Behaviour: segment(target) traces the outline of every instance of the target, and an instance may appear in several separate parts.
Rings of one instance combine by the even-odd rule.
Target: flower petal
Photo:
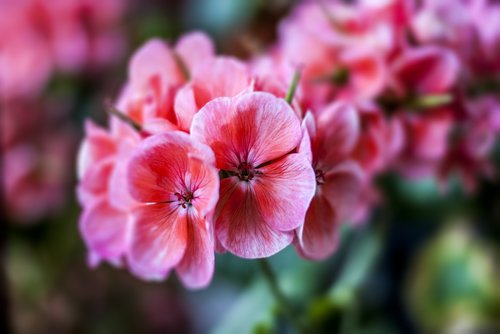
[[[163,84],[163,88],[172,85],[182,83],[184,79],[176,61],[172,51],[164,42],[159,39],[151,39],[144,44],[133,56],[130,62],[129,69],[129,75],[131,84],[137,89],[142,90],[150,85],[151,80],[160,80]]]
[[[217,238],[225,249],[238,256],[245,258],[259,258],[268,257],[278,252],[283,249],[292,242],[294,236],[292,231],[288,231],[284,232],[273,229],[263,217],[250,183],[245,182],[241,182],[235,177],[232,177],[221,180],[221,185],[220,198],[216,212],[215,232]]]
[[[134,226],[131,245],[128,255],[129,264],[132,271],[142,278],[152,280],[165,278],[171,269],[177,265],[183,257],[186,249],[187,241],[187,211],[181,208],[175,203],[169,203],[165,204],[158,204],[144,205],[134,210]]]
[[[458,76],[460,68],[460,64],[456,55],[451,51],[447,49],[434,46],[427,46],[422,48],[408,49],[399,59],[394,62],[393,69],[395,80],[396,90],[407,94],[413,93],[418,94],[434,94],[446,92],[454,85]]]
[[[321,168],[328,170],[329,168],[345,158],[354,148],[359,135],[359,117],[355,109],[350,105],[346,103],[336,102],[326,107],[319,116],[317,122],[317,138],[312,138],[313,146],[313,156],[321,160]]]
[[[314,172],[309,161],[305,155],[299,154],[290,154],[283,158],[259,169],[263,173],[254,178],[252,184],[255,197],[255,204],[263,219],[270,226],[274,229],[281,231],[289,231],[296,228],[303,223],[307,209],[315,192],[316,186],[316,180]]]
[[[234,98],[219,98],[210,102],[195,115],[191,129],[191,133],[194,138],[209,145],[213,149],[216,156],[217,167],[221,169],[235,169],[242,162],[247,162],[257,166],[278,158],[291,151],[298,146],[301,138],[300,122],[289,105],[282,99],[277,98],[267,93],[256,92],[241,95]]]
[[[187,222],[187,246],[183,258],[176,269],[179,276],[184,285],[191,289],[198,288],[202,288],[207,286],[211,280],[214,270],[214,247],[213,236],[211,236],[211,230],[208,226],[208,222],[203,218],[199,216],[195,210],[191,210]]]
[[[192,84],[187,84],[178,91],[175,98],[175,106],[174,108],[177,120],[178,127],[184,131],[189,132],[190,127],[194,116],[198,110],[193,89]]]
[[[189,156],[197,157],[208,164],[214,163],[214,157],[209,147],[194,141],[184,132],[174,131],[152,136],[142,142],[129,163],[128,170],[129,189],[130,193],[134,199],[142,203],[161,202],[170,201],[175,199],[174,194],[183,188],[182,186],[185,181],[185,176],[189,169]]]
[[[218,58],[209,59],[199,64],[193,69],[192,80],[193,89],[198,109],[202,108],[206,103],[218,97],[232,97],[243,91],[250,86],[250,78],[249,71],[244,63],[234,58],[228,57],[216,57]]]
[[[305,223],[297,229],[297,239],[296,248],[300,255],[306,258],[316,260],[321,260],[331,255],[338,246],[339,232],[339,227],[340,223],[336,215],[335,211],[330,204],[321,194],[317,193],[313,199],[306,215]]]
[[[188,69],[192,69],[197,65],[215,56],[215,48],[213,43],[209,36],[204,33],[199,31],[194,32],[188,33],[182,36],[178,41],[175,48],[176,53],[180,56],[185,65]]]
[[[356,206],[360,199],[362,189],[365,182],[365,177],[363,172],[359,165],[352,161],[344,161],[326,174],[325,177],[325,183],[321,186],[321,190],[325,198],[334,210],[337,218],[341,222],[352,219],[352,214]]]
[[[81,233],[89,249],[93,252],[98,254],[100,258],[111,260],[124,254],[128,248],[131,224],[130,216],[125,212],[112,207],[104,196],[97,199],[86,207],[85,207],[79,223]]]

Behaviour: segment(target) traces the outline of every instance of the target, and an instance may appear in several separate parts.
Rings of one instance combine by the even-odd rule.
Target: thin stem
[[[296,70],[294,73],[292,80],[286,95],[285,99],[288,104],[291,104],[297,88],[300,78],[301,74],[299,70]]]
[[[141,125],[131,118],[117,109],[111,102],[107,101],[105,103],[105,108],[108,113],[112,115],[117,117],[117,118],[133,127],[136,131],[142,131],[142,129]]]
[[[298,317],[290,306],[291,305],[287,298],[280,288],[276,276],[266,258],[257,260],[259,267],[264,277],[267,282],[272,293],[275,299],[278,303],[282,312],[295,327],[299,333],[305,333],[307,332]]]

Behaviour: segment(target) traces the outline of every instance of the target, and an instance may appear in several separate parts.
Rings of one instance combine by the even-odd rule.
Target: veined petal
[[[263,173],[253,178],[254,182],[250,182],[255,196],[255,204],[263,219],[266,223],[274,229],[280,231],[289,231],[294,229],[303,224],[305,215],[308,207],[315,192],[316,186],[316,180],[315,175],[310,163],[305,155],[299,154],[289,154],[283,158],[259,169]]]
[[[202,288],[207,286],[211,280],[214,270],[214,242],[211,234],[213,230],[208,226],[209,223],[194,210],[189,210],[187,222],[187,246],[183,258],[176,268],[178,274],[184,285],[190,288]]]
[[[226,98],[221,98],[211,101],[195,115],[191,128],[191,133],[194,138],[209,145],[214,150],[218,169],[234,169],[242,162],[252,163],[255,167],[280,157],[297,147],[301,138],[300,122],[289,105],[282,99],[277,98],[267,93],[256,92],[240,95],[232,99]]]
[[[334,252],[338,245],[339,233],[338,229],[340,224],[335,211],[327,200],[318,192],[313,199],[307,212],[306,216],[305,223],[297,228],[297,241],[295,245],[299,254],[306,258],[316,260],[321,260],[326,258]]]
[[[141,206],[134,210],[134,226],[131,245],[128,255],[129,264],[132,271],[139,276],[143,278],[152,280],[165,278],[171,269],[177,265],[183,258],[187,244],[187,213],[185,209],[181,208],[175,203],[167,203],[165,204],[153,204]]]
[[[193,196],[192,204],[196,209],[199,214],[203,217],[213,212],[217,203],[219,196],[219,177],[217,169],[212,165],[205,162],[196,157],[190,156],[189,159],[189,169],[186,179],[186,186],[194,191]]]
[[[283,249],[293,241],[293,231],[280,231],[273,229],[263,217],[256,202],[255,194],[252,190],[250,183],[245,182],[241,182],[235,177],[231,177],[221,180],[221,196],[216,210],[215,231],[217,238],[225,249],[238,256],[245,258],[259,258],[268,257],[278,252]]]
[[[186,179],[186,174],[189,170],[189,156],[196,157],[208,164],[214,163],[214,157],[209,147],[194,141],[186,134],[182,132],[175,131],[149,137],[141,143],[131,160],[128,166],[128,176],[130,193],[135,200],[144,203],[160,202],[171,201],[175,199],[174,194],[182,189]]]

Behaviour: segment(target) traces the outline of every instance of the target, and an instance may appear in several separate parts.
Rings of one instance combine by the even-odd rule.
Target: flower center
[[[192,205],[191,201],[194,199],[192,192],[180,192],[182,193],[177,192],[173,194],[177,197],[177,198],[179,206],[182,206],[183,208],[187,208],[187,207]]]
[[[325,176],[323,171],[319,169],[318,169],[316,170],[315,171],[316,181],[317,185],[323,185],[325,182]]]
[[[241,181],[247,181],[247,182],[251,180],[257,175],[261,174],[261,172],[260,172],[255,169],[254,169],[253,165],[246,162],[243,162],[238,166],[238,170],[237,175]]]

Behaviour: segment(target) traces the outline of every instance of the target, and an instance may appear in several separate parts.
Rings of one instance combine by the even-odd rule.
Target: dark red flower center
[[[194,199],[193,193],[191,192],[180,192],[182,193],[177,192],[173,194],[177,197],[178,203],[178,204],[184,208],[188,208],[187,207],[192,205],[191,201]]]
[[[238,170],[237,175],[238,176],[240,180],[249,182],[251,180],[257,175],[262,173],[258,171],[253,167],[253,165],[246,162],[243,162],[238,166]]]
[[[319,169],[316,169],[315,171],[316,181],[317,185],[323,185],[325,182],[325,176],[323,171]]]

